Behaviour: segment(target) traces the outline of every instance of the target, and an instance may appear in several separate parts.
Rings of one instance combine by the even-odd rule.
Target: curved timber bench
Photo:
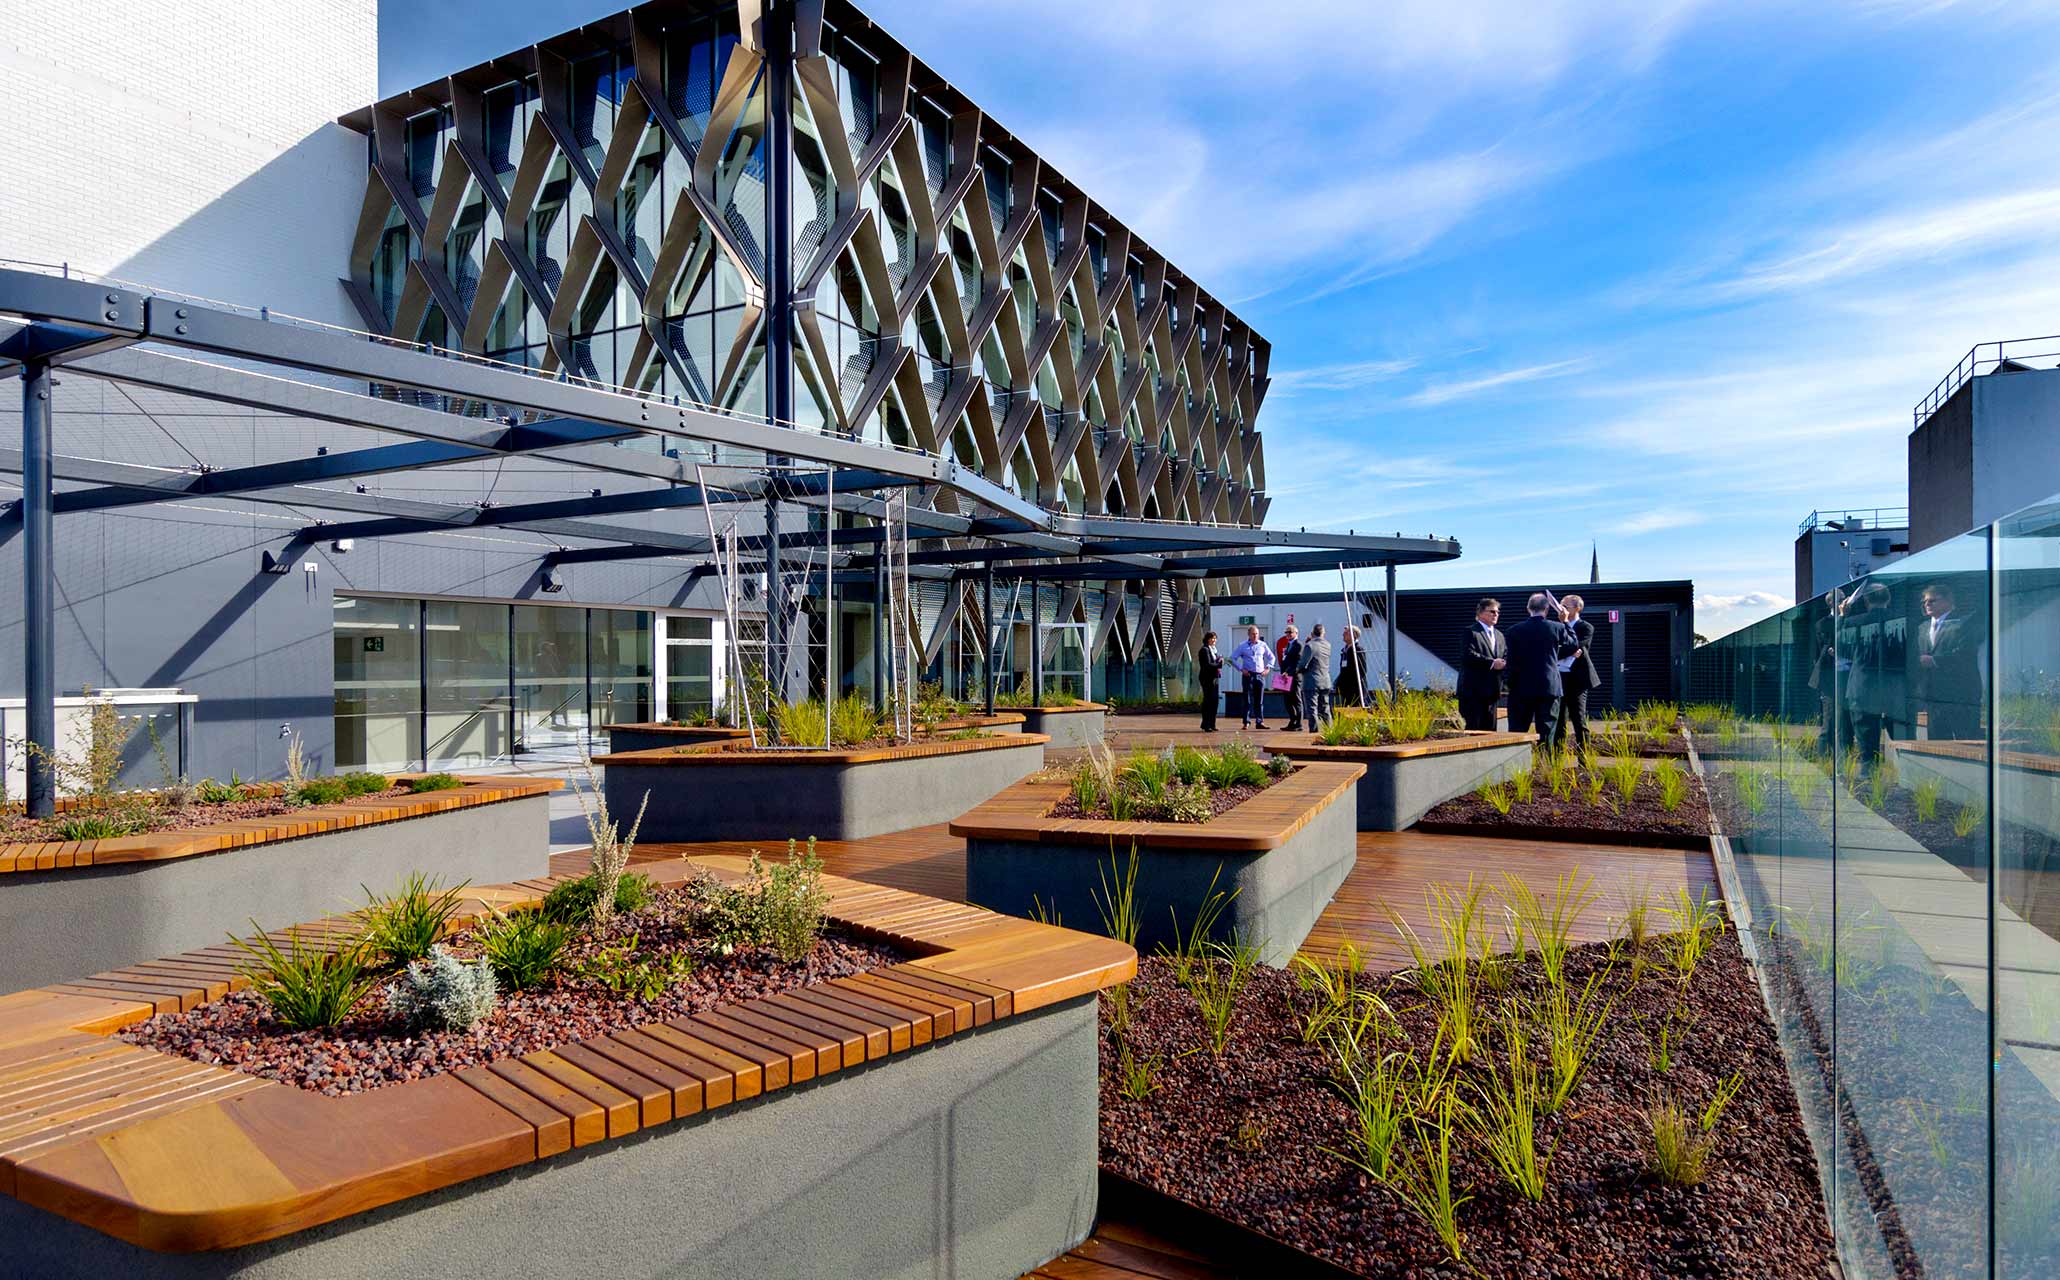
[[[389,797],[365,797],[199,828],[91,841],[0,846],[0,991],[111,969],[140,955],[165,954],[219,943],[231,932],[246,932],[252,917],[269,924],[313,918],[362,901],[365,887],[385,893],[411,872],[422,871],[447,885],[512,881],[549,872],[548,795],[563,785],[556,778],[468,777],[461,788]]]
[[[1358,831],[1401,831],[1413,825],[1434,806],[1529,768],[1537,734],[1502,731],[1468,731],[1458,736],[1376,746],[1326,745],[1316,741],[1268,740],[1266,751],[1302,762],[1348,762],[1363,765],[1367,774],[1359,786],[1357,803]]]
[[[728,744],[611,754],[596,761],[604,767],[603,787],[611,812],[625,822],[645,805],[639,839],[648,842],[697,842],[727,840],[860,839],[948,821],[1043,766],[1046,736],[1020,732],[861,749],[750,751]]]
[[[439,1076],[335,1098],[111,1040],[107,1033],[153,1014],[213,1000],[242,983],[222,949],[199,951],[0,1001],[0,1225],[8,1269],[39,1276],[582,1275],[624,1272],[707,1278],[926,1274],[944,1258],[958,1275],[1016,1277],[1084,1240],[1095,1215],[1098,1094],[1096,991],[1134,976],[1136,953],[1118,942],[829,876],[832,920],[921,956],[887,968]],[[480,889],[465,911],[533,904],[552,881]],[[736,876],[740,859],[639,864],[663,883],[705,870]]]
[[[1141,948],[1175,942],[1175,917],[1183,931],[1194,920],[1211,892],[1234,894],[1218,921],[1214,936],[1258,943],[1266,964],[1286,965],[1356,862],[1355,795],[1364,768],[1356,763],[1318,763],[1305,766],[1207,824],[1094,820],[1045,816],[1069,790],[1062,782],[1021,782],[950,824],[950,831],[967,841],[966,865],[968,901],[1019,916],[1057,912],[1057,919],[1093,924],[1102,920],[1107,894],[1126,873],[1132,848],[1138,853],[1136,896]]]

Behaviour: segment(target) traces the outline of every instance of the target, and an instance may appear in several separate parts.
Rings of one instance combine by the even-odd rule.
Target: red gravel
[[[1455,1142],[1455,1183],[1475,1197],[1459,1209],[1466,1266],[1455,1265],[1424,1223],[1393,1191],[1323,1151],[1348,1149],[1349,1110],[1328,1079],[1330,1061],[1323,1049],[1303,1044],[1296,1013],[1305,1001],[1289,973],[1261,968],[1240,998],[1228,1051],[1220,1062],[1204,1049],[1196,1007],[1160,959],[1145,960],[1131,989],[1133,1054],[1162,1057],[1159,1091],[1136,1103],[1117,1090],[1118,1044],[1103,1000],[1101,1132],[1104,1168],[1365,1276],[1392,1277],[1805,1277],[1822,1280],[1833,1258],[1812,1152],[1757,987],[1728,935],[1698,969],[1685,1001],[1694,1018],[1669,1074],[1654,1072],[1644,1026],[1659,1026],[1679,987],[1659,970],[1632,986],[1624,963],[1610,984],[1622,993],[1585,1079],[1561,1113],[1540,1121],[1540,1148],[1551,1151],[1545,1199],[1534,1206],[1508,1188],[1470,1139]],[[1732,1071],[1744,1071],[1747,1081],[1718,1124],[1719,1140],[1704,1183],[1687,1189],[1662,1186],[1647,1170],[1647,1098],[1659,1087],[1697,1110]],[[1430,1043],[1436,1020],[1406,983],[1374,980],[1420,1055]],[[1602,963],[1600,947],[1571,952],[1567,971],[1577,985]],[[1514,972],[1507,993],[1536,994],[1543,982],[1534,962]]]
[[[1485,827],[1505,828],[1507,835],[1517,838],[1544,828],[1565,834],[1589,832],[1617,835],[1665,835],[1702,839],[1709,833],[1709,807],[1701,781],[1691,775],[1685,798],[1670,815],[1659,806],[1657,783],[1648,775],[1640,784],[1631,803],[1625,806],[1613,787],[1605,792],[1603,804],[1590,804],[1584,787],[1577,787],[1570,799],[1556,799],[1543,779],[1535,779],[1531,802],[1513,803],[1508,815],[1498,813],[1493,806],[1470,791],[1428,810],[1419,824],[1430,832],[1446,825],[1463,826],[1470,831]]]
[[[371,993],[339,1028],[294,1032],[272,1021],[266,1001],[250,991],[239,992],[183,1013],[159,1015],[117,1033],[135,1044],[335,1096],[420,1079],[656,1021],[673,1019],[900,962],[908,957],[889,945],[826,932],[806,960],[789,966],[768,950],[746,949],[726,957],[715,955],[693,931],[696,913],[684,888],[659,892],[644,909],[576,939],[567,949],[560,972],[540,987],[518,992],[503,990],[496,1011],[468,1032],[412,1032],[389,1017],[382,990]],[[651,1002],[616,994],[598,983],[571,976],[580,959],[635,933],[641,957],[686,948],[696,959],[692,975]],[[469,959],[477,956],[468,932],[451,939],[450,950]]]
[[[217,804],[193,803],[177,810],[154,802],[139,806],[134,812],[144,819],[132,834],[191,831],[222,823],[275,816],[305,807],[275,795]],[[0,813],[0,843],[28,843],[61,840],[56,828],[64,819],[90,816],[95,810],[85,809],[58,814],[54,819],[31,819],[19,812]],[[407,787],[394,787],[369,795],[374,800],[414,795]]]

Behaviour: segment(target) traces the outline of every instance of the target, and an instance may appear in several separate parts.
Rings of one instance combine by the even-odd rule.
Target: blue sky
[[[1594,540],[1609,579],[1693,577],[1701,632],[1715,636],[1790,602],[1794,526],[1810,509],[1903,504],[1909,410],[1974,342],[2060,330],[2060,5],[1909,0],[1767,4],[1746,0],[1310,0],[1262,7],[1241,0],[871,0],[865,10],[1272,340],[1275,383],[1262,414],[1274,525],[1456,535],[1467,553],[1456,565],[1405,572],[1405,586],[1580,579]],[[381,17],[382,89],[394,92],[614,10],[617,4],[534,0],[388,2]]]

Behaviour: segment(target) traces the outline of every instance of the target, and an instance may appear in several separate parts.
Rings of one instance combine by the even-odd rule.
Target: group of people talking
[[[1281,693],[1287,712],[1286,730],[1314,729],[1331,718],[1335,703],[1362,704],[1367,692],[1367,657],[1360,643],[1361,629],[1348,625],[1344,629],[1341,652],[1335,654],[1323,623],[1314,623],[1306,640],[1291,622],[1274,645],[1266,642],[1258,625],[1246,627],[1246,639],[1226,656],[1219,648],[1216,631],[1205,632],[1196,659],[1202,688],[1201,727],[1204,732],[1217,732],[1217,703],[1225,668],[1236,673],[1243,695],[1243,727],[1265,729],[1265,695],[1269,690]]]
[[[1457,693],[1462,718],[1467,729],[1496,730],[1496,706],[1507,686],[1509,731],[1536,731],[1541,743],[1558,746],[1571,736],[1579,749],[1588,741],[1587,695],[1601,680],[1591,658],[1595,627],[1581,618],[1586,602],[1574,593],[1558,599],[1543,590],[1527,597],[1527,616],[1504,630],[1500,626],[1500,601],[1486,596],[1477,602],[1459,670]]]

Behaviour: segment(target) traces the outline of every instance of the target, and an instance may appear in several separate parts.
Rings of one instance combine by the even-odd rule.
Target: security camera
[[[331,551],[341,554],[350,552],[354,547],[354,540],[347,538],[335,540],[331,544]]]

